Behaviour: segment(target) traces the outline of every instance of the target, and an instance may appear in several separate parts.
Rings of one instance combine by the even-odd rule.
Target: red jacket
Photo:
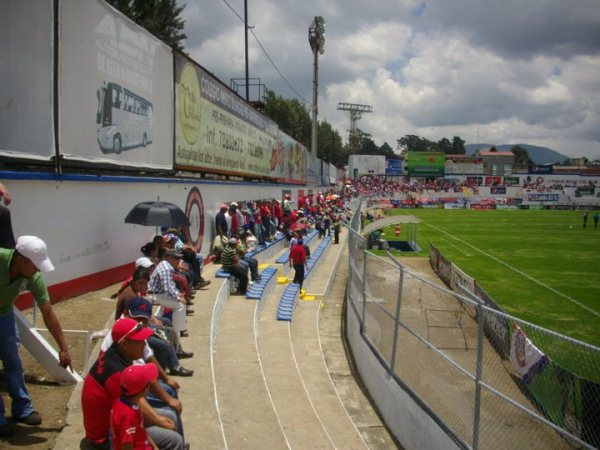
[[[305,249],[303,244],[297,244],[292,247],[292,248],[290,252],[290,260],[291,260],[293,264],[304,264],[306,261],[307,257]]]

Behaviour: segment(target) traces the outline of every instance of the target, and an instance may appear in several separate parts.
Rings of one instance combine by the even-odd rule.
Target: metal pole
[[[400,267],[400,274],[398,290],[396,311],[394,329],[394,335],[392,345],[392,351],[390,367],[393,374],[395,372],[396,354],[397,348],[398,332],[400,321],[400,311],[403,286],[404,269]]]
[[[367,256],[368,252],[365,250],[363,250],[363,264],[362,295],[363,304],[362,306],[361,329],[361,334],[364,334],[366,331],[366,299],[367,295],[366,288],[367,266]]]
[[[246,101],[249,101],[249,72],[248,49],[248,9],[247,0],[244,0],[244,13],[245,35],[245,72],[246,94]]]
[[[313,88],[312,111],[312,118],[311,141],[311,150],[313,154],[313,158],[317,156],[317,118],[318,108],[317,104],[318,90],[318,47],[313,48],[314,61],[313,66]]]
[[[477,340],[477,363],[475,381],[475,400],[474,411],[473,434],[473,449],[477,450],[478,448],[480,425],[481,395],[481,385],[483,365],[483,348],[484,326],[484,320],[483,315],[485,312],[481,306],[477,304],[478,333]]]

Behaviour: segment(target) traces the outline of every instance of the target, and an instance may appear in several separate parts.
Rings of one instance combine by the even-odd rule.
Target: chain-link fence
[[[470,277],[448,261],[432,247],[430,254],[431,266],[451,289],[439,285],[433,277],[411,271],[392,258],[383,258],[367,252],[365,239],[360,235],[360,213],[352,217],[349,244],[350,269],[347,292],[350,310],[359,318],[362,334],[390,374],[420,399],[439,422],[443,423],[455,442],[464,447],[477,449],[510,448],[600,448],[600,384],[591,381],[600,374],[600,349],[574,340],[503,313]],[[577,372],[591,375],[588,380],[554,363],[550,351],[570,352],[579,368]]]

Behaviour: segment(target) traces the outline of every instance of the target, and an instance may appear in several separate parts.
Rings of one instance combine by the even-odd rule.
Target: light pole
[[[318,88],[318,54],[324,54],[325,36],[325,22],[322,16],[315,16],[315,17],[308,30],[308,39],[314,56],[313,75],[313,88],[312,111],[311,147],[314,156],[317,156],[317,118],[318,108],[317,104]]]

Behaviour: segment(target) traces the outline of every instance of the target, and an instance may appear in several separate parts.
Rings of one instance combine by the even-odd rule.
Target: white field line
[[[451,242],[447,239],[444,239],[443,237],[442,241],[455,248],[466,256],[472,256],[472,254],[467,251],[463,248]]]
[[[513,271],[519,274],[538,285],[545,288],[563,298],[571,302],[594,315],[600,318],[600,312],[596,311],[567,295],[536,279],[522,271],[516,268],[494,256],[463,240],[455,236],[436,226],[427,223],[427,225],[439,231],[453,239],[459,242],[501,264]]]

